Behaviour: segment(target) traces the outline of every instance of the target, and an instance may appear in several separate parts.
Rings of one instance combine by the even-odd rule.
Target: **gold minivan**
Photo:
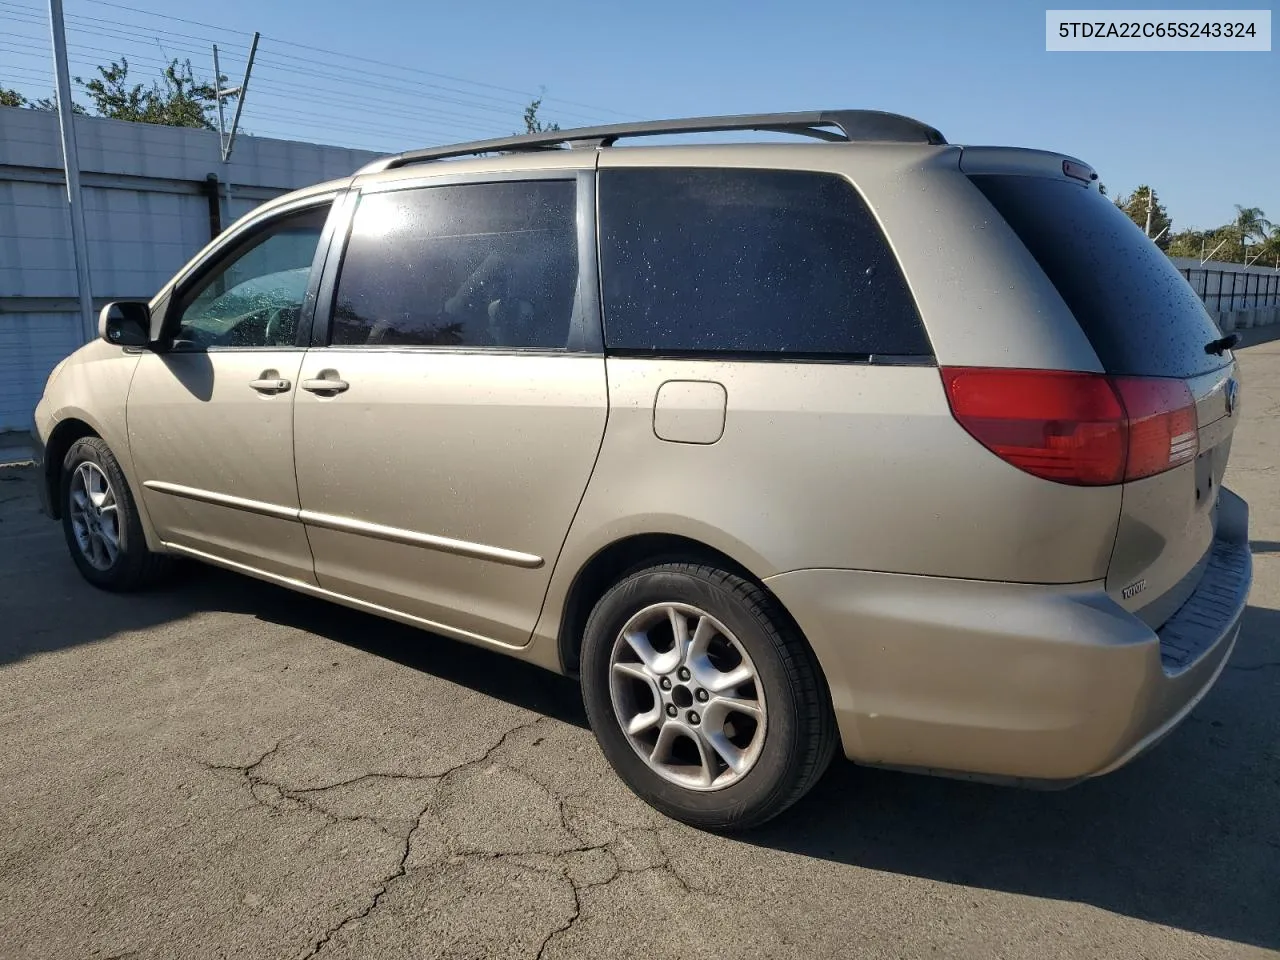
[[[1068,784],[1117,768],[1172,729],[1212,686],[1233,648],[1251,578],[1247,505],[1221,485],[1240,399],[1232,346],[1166,257],[1100,192],[1086,163],[1045,151],[949,145],[933,127],[889,113],[843,111],[698,119],[562,131],[406,153],[264,204],[219,236],[149,302],[112,303],[101,312],[100,336],[54,369],[34,417],[49,514],[61,519],[73,560],[91,584],[122,591],[153,583],[175,556],[205,561],[578,676],[590,721],[608,761],[637,793],[666,814],[711,829],[749,828],[784,810],[814,785],[837,749],[854,762],[1015,783]],[[767,130],[766,141],[616,144],[621,139]]]

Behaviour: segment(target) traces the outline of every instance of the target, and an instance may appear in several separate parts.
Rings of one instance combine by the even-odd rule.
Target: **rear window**
[[[1107,372],[1122,375],[1187,377],[1214,370],[1223,360],[1205,352],[1204,346],[1221,335],[1199,298],[1171,262],[1120,209],[1097,192],[1071,182],[1042,177],[1005,175],[974,175],[972,181],[1012,227],[1071,309]]]
[[[606,344],[610,349],[680,355],[701,354],[825,359],[931,355],[931,348],[899,267],[870,211],[848,180],[829,174],[766,170],[665,168],[606,170],[600,176],[601,277],[604,305]]]

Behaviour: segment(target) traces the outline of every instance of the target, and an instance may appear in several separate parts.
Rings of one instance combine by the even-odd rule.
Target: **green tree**
[[[1169,232],[1172,227],[1172,221],[1158,195],[1149,185],[1142,185],[1127,196],[1114,201],[1134,223],[1145,230],[1147,225],[1149,206],[1151,210],[1151,220],[1150,236],[1159,238],[1156,242],[1161,249],[1167,249],[1170,244]]]
[[[544,98],[540,96],[530,102],[525,109],[523,117],[527,134],[559,131],[561,129],[558,123],[545,124],[537,117]]]
[[[1250,252],[1249,257],[1250,261],[1256,256],[1256,262],[1264,265],[1280,267],[1280,224],[1273,224],[1261,242],[1260,248],[1253,248]]]
[[[1202,246],[1209,236],[1206,231],[1188,229],[1169,236],[1169,242],[1164,251],[1171,257],[1192,257],[1199,258],[1208,250]]]
[[[163,71],[159,82],[153,82],[149,89],[143,83],[129,83],[129,63],[123,56],[119,62],[112,61],[109,67],[97,67],[99,76],[86,81],[79,77],[74,78],[88,95],[98,116],[107,118],[172,126],[214,129],[213,119],[216,115],[216,92],[213,84],[196,79],[190,62],[173,59]]]
[[[1235,224],[1228,224],[1210,231],[1205,240],[1205,256],[1210,256],[1213,260],[1221,262],[1238,262],[1243,260],[1243,248],[1240,242],[1240,236]]]
[[[1172,257],[1194,257],[1198,260],[1211,250],[1212,244],[1206,246],[1213,230],[1179,230],[1179,232],[1171,235],[1169,239],[1169,246],[1165,247],[1165,252]]]
[[[1241,260],[1242,250],[1238,229],[1234,224],[1226,224],[1209,230],[1187,230],[1174,235],[1165,251],[1169,256],[1201,259],[1208,258],[1220,262],[1237,262]]]
[[[52,97],[45,97],[33,101],[29,101],[27,105],[29,109],[47,111],[56,113],[59,109],[56,100]],[[78,115],[88,115],[87,109],[82,105],[72,99],[72,113]]]
[[[0,87],[0,106],[8,106],[25,107],[30,109],[56,112],[58,108],[55,100],[51,97],[46,97],[35,100],[30,100],[15,90]],[[83,106],[73,101],[73,112],[82,115],[88,113]]]
[[[1234,225],[1240,239],[1240,256],[1243,261],[1247,246],[1251,240],[1265,242],[1274,226],[1271,221],[1267,220],[1263,211],[1256,207],[1246,207],[1236,203],[1237,216]]]

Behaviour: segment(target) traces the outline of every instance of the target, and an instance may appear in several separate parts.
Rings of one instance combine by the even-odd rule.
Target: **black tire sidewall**
[[[94,585],[110,589],[127,588],[138,578],[139,571],[146,558],[147,550],[140,523],[127,482],[116,459],[105,442],[94,436],[78,440],[70,446],[63,463],[59,495],[64,535],[73,560],[82,576]],[[116,499],[120,550],[115,562],[106,570],[96,569],[84,556],[75,537],[71,519],[70,489],[75,468],[88,460],[103,470],[111,485]]]
[[[743,601],[730,586],[690,572],[657,569],[634,573],[612,588],[599,603],[589,619],[583,643],[581,681],[589,721],[603,752],[618,773],[637,794],[665,814],[701,827],[726,830],[754,824],[768,818],[788,794],[799,775],[800,759],[804,752],[801,738],[810,734],[801,727],[795,682],[785,667],[776,629],[764,613]],[[755,665],[767,712],[765,742],[755,766],[736,783],[715,791],[694,791],[661,778],[635,751],[616,718],[609,691],[609,661],[614,640],[627,620],[643,607],[663,602],[681,602],[696,606],[717,618],[737,637]]]

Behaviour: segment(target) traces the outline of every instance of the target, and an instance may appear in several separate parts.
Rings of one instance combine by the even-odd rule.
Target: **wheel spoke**
[[[661,703],[656,703],[650,711],[633,716],[627,725],[627,731],[632,737],[655,727],[663,720],[663,713]]]
[[[74,512],[78,513],[83,511],[88,503],[88,498],[86,493],[80,488],[73,488],[70,495]]]
[[[673,646],[672,651],[675,655],[678,663],[683,663],[687,654],[690,643],[687,617],[675,607],[667,607],[667,612],[673,635]]]
[[[709,617],[704,615],[699,617],[694,633],[691,640],[687,656],[690,660],[704,656],[711,641],[717,632],[715,625]]]
[[[99,535],[108,557],[110,563],[114,563],[119,553],[119,545],[117,532],[104,523],[100,526]]]
[[[81,483],[86,495],[88,502],[97,507],[100,496],[98,488],[97,477],[91,463],[85,462],[80,465]]]
[[[719,772],[717,768],[716,759],[717,752],[708,741],[708,737],[699,729],[692,738],[696,746],[700,762],[700,774],[698,781],[700,786],[709,787],[716,778]]]
[[[711,750],[715,752],[735,774],[740,774],[750,766],[750,760],[746,751],[735,747],[721,731],[707,730],[700,739],[704,739]]]
[[[104,560],[105,548],[103,547],[100,534],[96,531],[92,531],[89,536],[90,549],[91,555],[90,560],[95,566],[102,567],[107,565]]]
[[[716,696],[709,701],[704,709],[703,715],[709,725],[719,728],[730,713],[736,712],[746,715],[758,723],[763,718],[763,712],[757,701],[738,698]]]
[[[727,672],[718,670],[708,662],[704,660],[698,673],[699,682],[712,693],[719,694],[733,689],[755,678],[754,672],[748,664],[742,663]]]
[[[653,680],[650,674],[642,665],[628,662],[615,662],[612,668],[615,673],[637,680],[653,685]]]
[[[654,648],[645,633],[633,630],[624,634],[624,638],[627,643],[644,664],[652,669],[652,664],[660,656]]]
[[[649,756],[650,762],[656,764],[664,764],[670,761],[672,748],[675,742],[683,734],[683,729],[678,723],[666,722],[660,729],[657,739]]]

